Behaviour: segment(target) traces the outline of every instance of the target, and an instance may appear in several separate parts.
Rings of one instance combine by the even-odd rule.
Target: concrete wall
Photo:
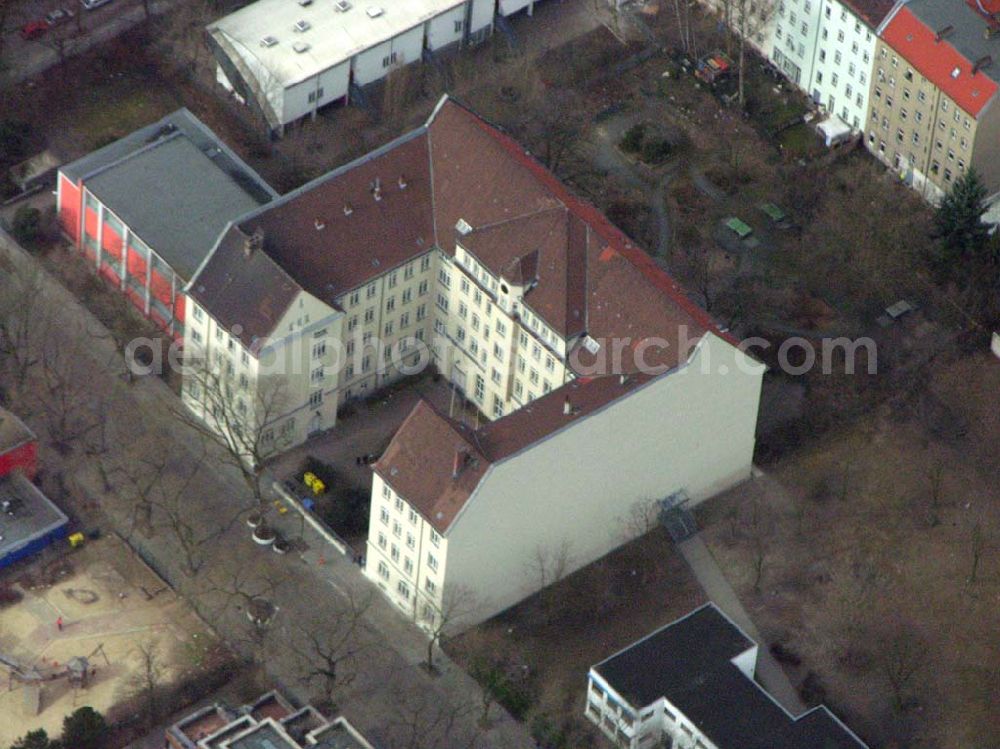
[[[439,15],[427,22],[426,27],[426,46],[432,50],[438,50],[459,42],[464,38],[467,8],[464,4]],[[460,23],[461,27],[456,30],[456,23]]]
[[[750,477],[758,404],[763,368],[714,335],[706,335],[686,367],[655,380],[621,400],[503,462],[495,464],[449,530],[448,584],[473,589],[484,602],[482,619],[515,603],[539,587],[530,565],[539,549],[552,555],[565,543],[573,570],[588,563],[620,545],[628,536],[623,520],[636,502],[660,498],[684,489],[695,503]],[[748,374],[737,367],[738,358],[745,368],[752,365],[754,371]]]

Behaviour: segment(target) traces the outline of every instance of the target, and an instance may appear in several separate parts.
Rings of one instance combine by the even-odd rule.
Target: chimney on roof
[[[321,219],[317,217],[314,221],[314,225],[317,231],[322,231],[325,227],[325,223]]]
[[[345,216],[350,216],[353,212],[353,208],[350,203],[345,203],[343,208],[343,212]]]
[[[401,174],[398,179],[398,185],[400,190],[404,190],[408,187],[408,183],[404,175]]]
[[[452,477],[457,478],[464,467],[467,455],[466,454],[465,448],[460,447],[455,450],[453,461],[453,466]]]
[[[563,415],[571,415],[573,412],[573,408],[572,404],[568,395],[564,398],[563,411]]]
[[[938,30],[935,36],[935,42],[939,42],[944,39],[951,35],[954,30],[954,26],[949,24]]]
[[[975,75],[978,71],[989,67],[992,63],[992,57],[988,54],[977,59],[972,66],[972,75]]]
[[[380,178],[376,177],[372,185],[371,191],[373,197],[376,201],[380,201],[382,197],[381,191],[381,187]]]
[[[258,226],[253,232],[253,233],[245,238],[243,248],[245,257],[250,257],[255,251],[262,250],[264,242],[264,231]]]

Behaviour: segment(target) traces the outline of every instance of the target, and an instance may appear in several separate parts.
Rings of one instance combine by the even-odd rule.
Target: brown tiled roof
[[[267,251],[303,288],[330,305],[346,292],[430,249],[434,243],[431,203],[430,163],[426,135],[418,132],[331,173],[277,201],[274,206],[241,222],[240,227],[247,234],[261,227],[268,238]],[[379,184],[379,200],[375,199],[373,186]]]
[[[374,467],[383,480],[421,513],[437,531],[444,533],[490,466],[489,462],[483,453],[475,447],[473,432],[439,413],[425,401],[420,400],[397,431],[389,445]],[[459,470],[455,476],[456,456]]]
[[[865,21],[874,29],[878,27],[895,5],[896,0],[845,0],[845,4],[858,16]]]
[[[265,234],[264,251],[287,276],[276,280],[272,269],[264,268],[268,286],[277,291],[290,281],[331,305],[335,298],[436,245],[451,254],[457,240],[496,273],[513,282],[531,282],[523,303],[567,338],[586,332],[594,339],[630,336],[634,344],[653,335],[670,339],[682,327],[690,339],[717,327],[647,255],[591,205],[579,199],[509,137],[453,101],[445,100],[426,126],[256,211],[231,229],[193,284],[193,295],[227,326],[239,323],[254,336],[267,335],[278,316],[264,314],[253,288],[228,281],[236,292],[216,298],[225,281],[242,265],[242,238],[260,228]],[[685,358],[675,345],[658,351],[656,361],[672,367]],[[463,236],[455,228],[461,218],[473,229]],[[375,201],[371,188],[379,180],[381,200]]]
[[[277,323],[296,297],[299,287],[267,253],[268,237],[264,236],[264,249],[247,254],[245,248],[247,236],[236,227],[222,236],[216,248],[190,285],[187,293],[198,303],[209,310],[218,323],[235,335],[249,348],[255,351],[261,340],[270,335]]]
[[[420,512],[440,533],[445,533],[490,466],[575,423],[614,401],[631,393],[653,378],[647,374],[624,377],[578,378],[502,418],[484,425],[475,430],[438,412],[425,401],[420,401],[394,435],[387,449],[374,466],[377,473]],[[456,451],[464,456],[458,476],[454,475]]]

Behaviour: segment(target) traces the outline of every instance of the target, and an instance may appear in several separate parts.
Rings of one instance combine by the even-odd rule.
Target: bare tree
[[[332,701],[336,689],[350,683],[355,675],[353,668],[356,658],[370,646],[364,634],[364,618],[372,602],[371,593],[359,594],[349,591],[333,616],[326,616],[320,621],[297,627],[297,636],[289,639],[288,647],[299,661],[303,682],[319,682],[328,698]]]
[[[230,464],[238,469],[258,506],[264,506],[263,474],[266,459],[276,453],[279,448],[273,432],[275,420],[285,412],[288,402],[286,382],[282,376],[270,376],[244,385],[237,382],[231,365],[219,360],[214,365],[204,362],[189,362],[191,372],[185,378],[185,390],[196,401],[199,413],[195,413],[181,405],[174,409],[175,416],[202,436],[205,441],[220,448]]]
[[[730,0],[731,10],[731,28],[734,28],[738,36],[738,91],[740,106],[745,105],[745,92],[747,44],[763,32],[771,21],[777,9],[777,0]]]
[[[760,592],[766,563],[770,537],[773,531],[773,518],[767,508],[761,501],[759,496],[754,496],[750,503],[749,516],[747,522],[747,532],[753,555],[753,566],[754,576],[752,586],[755,592]]]
[[[398,749],[475,749],[486,744],[480,744],[481,729],[468,726],[470,716],[475,708],[471,705],[457,705],[429,691],[423,691],[418,694],[398,694],[395,700],[396,710],[387,722],[390,745]]]
[[[434,654],[435,646],[439,645],[444,635],[452,632],[460,626],[462,622],[472,615],[480,605],[477,597],[474,591],[461,585],[445,585],[442,595],[440,606],[427,611],[421,617],[421,623],[427,629],[429,636],[427,650],[427,659],[426,664],[429,670],[434,670]]]
[[[16,269],[6,279],[0,280],[0,353],[12,366],[15,384],[19,388],[23,387],[29,374],[41,358],[41,348],[48,326],[49,317],[40,304],[42,292],[42,271],[27,272]]]
[[[977,582],[979,569],[982,556],[984,549],[984,536],[981,522],[977,519],[971,528],[969,545],[970,555],[970,571],[967,578],[967,582],[970,587]]]
[[[879,647],[877,652],[881,669],[892,692],[894,709],[898,712],[904,711],[910,696],[910,690],[925,661],[926,645],[910,625],[900,622],[892,622],[883,626],[878,636]]]
[[[625,542],[645,535],[657,528],[660,522],[661,502],[653,498],[642,498],[632,503],[628,510],[619,520],[622,526],[622,535]]]
[[[534,587],[533,590],[540,590],[557,583],[564,578],[569,571],[573,560],[571,553],[571,542],[565,538],[561,543],[553,547],[541,545],[536,547],[533,557],[529,561],[528,565]]]
[[[141,707],[144,725],[151,727],[159,719],[160,705],[160,693],[165,675],[165,669],[160,651],[159,643],[155,641],[143,641],[136,646],[138,664],[125,683],[126,696],[137,700]]]
[[[70,452],[75,445],[100,427],[105,415],[103,410],[94,408],[90,382],[81,376],[76,361],[87,354],[77,345],[65,346],[53,339],[44,341],[42,348],[41,365],[40,391],[36,393],[39,408],[45,419],[50,439],[55,447],[64,452]]]

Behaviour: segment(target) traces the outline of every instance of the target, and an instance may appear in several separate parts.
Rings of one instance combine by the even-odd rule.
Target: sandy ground
[[[25,666],[38,668],[45,675],[58,674],[72,656],[86,656],[96,673],[86,688],[74,688],[64,677],[45,682],[41,689],[41,713],[34,714],[30,687],[9,678],[9,672],[0,666],[0,708],[0,746],[6,746],[29,730],[44,728],[51,736],[60,734],[63,716],[86,704],[113,718],[113,706],[132,691],[131,685],[141,666],[140,645],[153,644],[163,669],[162,680],[177,678],[197,668],[202,655],[214,642],[213,636],[177,596],[115,537],[106,537],[65,556],[68,571],[52,586],[22,587],[38,580],[48,560],[8,575],[24,593],[22,602],[0,611],[0,652]],[[61,632],[56,624],[60,616],[64,623]]]

